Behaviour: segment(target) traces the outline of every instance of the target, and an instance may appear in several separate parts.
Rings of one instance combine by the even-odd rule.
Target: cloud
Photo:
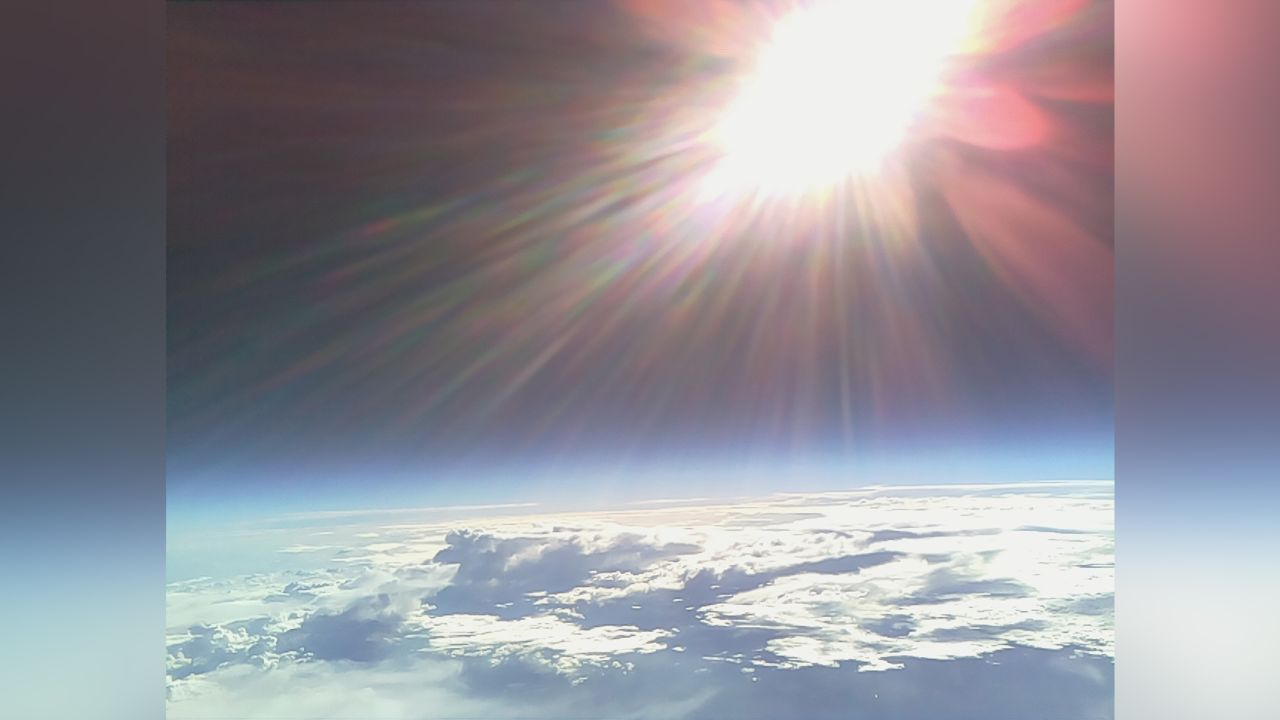
[[[313,520],[334,520],[378,516],[396,516],[449,513],[458,513],[495,510],[535,508],[539,504],[534,502],[518,503],[431,506],[408,508],[387,508],[317,511],[291,513],[281,517],[282,520],[306,521]]]
[[[279,720],[350,718],[381,719],[392,718],[520,718],[515,706],[475,697],[461,680],[461,663],[422,658],[394,667],[338,662],[284,662],[266,672],[246,665],[227,666],[171,688],[165,716],[171,720],[225,720],[229,718],[269,718]]]
[[[534,603],[532,593],[544,594],[571,591],[594,576],[603,578],[612,573],[635,573],[663,560],[699,551],[700,547],[687,543],[656,544],[642,535],[628,532],[612,534],[553,527],[548,533],[505,538],[474,531],[454,531],[446,537],[447,546],[434,556],[434,563],[457,565],[457,570],[450,585],[431,597],[430,601],[440,613],[481,613],[497,611],[503,616],[511,617],[527,611]]]
[[[382,594],[358,602],[340,613],[322,611],[309,615],[299,627],[284,631],[274,643],[281,652],[296,652],[302,656],[319,660],[348,660],[360,662],[373,662],[388,657],[397,638],[397,632],[404,618],[392,606],[390,595]]]
[[[880,717],[1109,718],[1112,687],[1114,566],[1111,498],[1089,485],[1046,492],[1028,489],[831,493],[747,499],[709,509],[692,505],[420,525],[370,525],[349,534],[330,568],[170,584],[169,693],[171,710],[193,716],[217,707],[240,717],[328,717],[313,696],[285,710],[268,692],[291,694],[310,687],[348,688],[385,718],[461,717],[466,707],[486,717],[549,717],[574,715],[651,717],[660,705],[664,717],[780,717],[803,704],[807,717],[839,716],[855,705]],[[433,678],[418,688],[403,673],[414,667]],[[1033,690],[1001,691],[1007,682],[1020,682]]]
[[[584,628],[562,616],[544,615],[505,620],[493,615],[454,615],[435,616],[425,612],[415,618],[414,624],[425,632],[429,640],[429,649],[455,656],[482,656],[499,659],[519,655],[530,661],[545,664],[561,672],[572,674],[587,664],[608,667],[625,667],[629,655],[652,653],[667,649],[667,641],[675,633],[665,630],[641,630],[633,626],[599,626]]]
[[[296,544],[281,548],[277,552],[284,553],[310,553],[331,549],[335,546],[323,545]]]
[[[191,626],[185,634],[177,637],[170,637],[168,649],[168,674],[171,679],[181,679],[189,676],[211,672],[223,666],[237,664],[250,664],[259,667],[266,667],[274,663],[278,656],[275,652],[275,638],[266,633],[251,620],[221,626],[199,625]]]

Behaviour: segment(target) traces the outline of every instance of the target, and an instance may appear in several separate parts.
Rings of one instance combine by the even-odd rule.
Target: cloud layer
[[[321,569],[189,580],[169,586],[169,717],[335,717],[349,711],[362,718],[560,717],[847,717],[852,707],[873,710],[876,717],[1111,718],[1113,666],[1113,536],[1110,486],[1073,485],[1025,488],[969,488],[773,496],[718,504],[641,504],[611,512],[511,517],[429,524],[335,525],[326,530]],[[277,551],[293,552],[315,527],[270,536]]]

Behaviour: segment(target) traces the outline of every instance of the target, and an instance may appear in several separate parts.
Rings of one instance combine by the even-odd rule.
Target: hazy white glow
[[[723,161],[710,178],[713,193],[744,186],[763,192],[787,194],[835,184],[849,177],[873,173],[888,154],[900,144],[917,116],[938,89],[946,62],[970,32],[976,0],[826,0],[797,9],[781,19],[758,56],[756,66],[712,133],[712,140],[724,152]]]

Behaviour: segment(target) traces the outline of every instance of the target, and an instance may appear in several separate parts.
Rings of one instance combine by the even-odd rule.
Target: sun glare
[[[713,194],[740,188],[768,194],[791,194],[829,187],[851,178],[872,175],[903,141],[919,115],[939,89],[947,60],[960,49],[971,28],[975,0],[822,0],[799,7],[778,21],[770,38],[760,50],[751,73],[744,77],[737,95],[712,130],[711,139],[723,158],[708,178]]]

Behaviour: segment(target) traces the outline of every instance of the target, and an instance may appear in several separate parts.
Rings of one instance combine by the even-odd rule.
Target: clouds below
[[[335,528],[325,540],[342,548],[325,569],[173,583],[169,589],[169,700],[171,717],[334,717],[356,697],[368,697],[357,715],[382,718],[537,717],[846,717],[850,707],[863,707],[882,718],[1110,718],[1113,674],[1113,542],[1111,497],[1094,486],[995,491],[871,492],[776,496],[715,505],[628,506],[615,512],[511,517],[432,524]],[[279,549],[294,547],[301,536],[280,535]]]

